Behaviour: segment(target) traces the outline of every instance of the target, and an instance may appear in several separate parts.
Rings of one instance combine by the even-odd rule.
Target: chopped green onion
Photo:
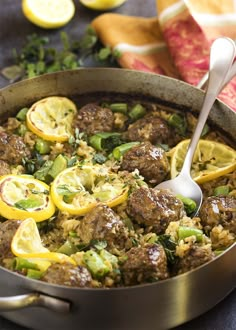
[[[25,275],[29,278],[34,279],[40,279],[43,275],[44,272],[43,272],[39,270],[32,269],[28,269],[27,271],[27,275]]]
[[[229,186],[225,185],[221,185],[223,186],[219,186],[214,189],[213,194],[215,196],[224,195],[228,195],[230,191],[230,190]]]
[[[128,142],[130,143],[126,143],[119,146],[114,149],[112,153],[114,158],[117,160],[120,160],[123,155],[129,150],[133,147],[136,146],[140,144],[140,142]]]
[[[136,120],[143,117],[146,113],[146,109],[140,104],[136,104],[130,111],[129,113],[129,117],[133,120]]]
[[[27,131],[27,127],[23,124],[21,124],[17,129],[16,133],[21,136],[23,137]]]
[[[113,103],[115,104],[110,104],[109,107],[112,111],[113,112],[117,112],[125,114],[127,114],[128,109],[128,105],[125,103]]]
[[[75,245],[68,240],[57,250],[58,253],[62,253],[70,256],[70,255],[75,253],[79,251],[78,250]]]
[[[83,256],[83,260],[91,272],[95,277],[99,278],[103,277],[110,271],[109,268],[99,254],[92,250],[89,250],[85,252]]]
[[[171,115],[168,120],[168,124],[176,129],[179,134],[184,135],[186,133],[187,125],[185,118],[186,117],[183,117],[178,114],[175,113]]]
[[[100,256],[104,261],[108,261],[112,266],[117,266],[118,262],[118,258],[117,257],[106,250],[104,249],[103,248],[100,252]]]
[[[55,159],[51,167],[48,172],[48,175],[55,179],[56,176],[61,172],[67,168],[67,159],[61,154],[59,154]]]
[[[50,148],[50,144],[49,142],[42,139],[37,139],[35,143],[35,150],[40,154],[44,155],[42,154],[47,154],[49,153],[51,149]]]
[[[117,141],[117,143],[120,144],[120,138],[121,134],[120,133],[112,132],[102,132],[94,135],[89,138],[89,144],[94,148],[99,151],[103,151],[105,149],[110,149],[109,144],[109,143],[114,144],[112,143]]]
[[[178,194],[177,197],[178,198],[183,202],[187,215],[191,215],[195,210],[197,206],[195,201],[187,197],[181,196],[183,195]]]
[[[226,250],[222,249],[216,249],[218,250],[214,250],[214,254],[217,256],[221,254]]]
[[[195,236],[197,241],[200,242],[202,241],[203,233],[203,231],[199,229],[191,227],[185,226],[179,226],[178,230],[178,234],[179,240],[181,240],[191,236]]]
[[[70,237],[78,237],[77,232],[73,231],[70,231],[69,234]]]
[[[16,118],[21,121],[25,121],[26,119],[26,115],[29,109],[30,108],[25,108],[27,107],[23,108],[17,113]]]
[[[16,270],[31,269],[39,270],[37,269],[39,269],[37,265],[37,264],[31,262],[26,259],[18,257],[17,256],[14,260],[13,264],[13,268]]]

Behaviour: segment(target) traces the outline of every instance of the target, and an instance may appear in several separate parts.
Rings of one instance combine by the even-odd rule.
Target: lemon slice
[[[91,9],[100,10],[105,10],[115,8],[123,4],[126,0],[80,0],[81,3],[85,6]]]
[[[42,99],[33,104],[27,113],[26,118],[26,122],[29,129],[34,133],[45,140],[52,141],[62,142],[67,141],[72,134],[72,122],[75,114],[77,110],[75,105],[70,99],[63,97],[53,96]]]
[[[68,256],[61,253],[54,252],[50,252],[48,249],[43,246],[41,240],[40,236],[35,220],[32,218],[27,218],[21,223],[12,239],[11,246],[12,253],[16,256],[31,260],[36,263],[39,259],[39,264],[42,268],[42,262],[40,261],[58,262],[60,263],[69,262],[73,264],[76,264],[74,260]]]
[[[124,181],[115,173],[113,173],[107,168],[100,165],[88,166],[87,164],[82,166],[77,166],[69,168],[60,173],[53,182],[51,188],[51,195],[54,202],[59,209],[75,215],[83,215],[87,213],[99,203],[103,203],[111,207],[113,207],[121,203],[127,199],[128,195],[128,187],[124,185]]]
[[[23,220],[31,216],[37,221],[42,221],[51,217],[55,212],[55,206],[49,194],[49,186],[43,182],[35,179],[30,176],[24,175],[5,175],[0,178],[0,215],[8,219]]]
[[[191,175],[194,180],[198,183],[203,183],[217,178],[233,171],[236,169],[236,151],[232,148],[221,143],[213,141],[207,140],[200,140],[196,149],[193,159],[191,170]],[[170,151],[169,155],[171,158],[171,170],[170,168],[171,178],[176,177],[179,173],[182,167],[183,163],[187,150],[190,141],[189,139],[182,141]]]
[[[74,15],[75,11],[75,6],[72,0],[22,0],[22,10],[25,16],[29,21],[38,26],[47,29],[59,28],[67,24],[71,20]]]

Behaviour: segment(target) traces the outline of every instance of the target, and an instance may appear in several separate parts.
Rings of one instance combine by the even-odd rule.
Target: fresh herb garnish
[[[43,202],[43,201],[38,199],[34,199],[28,198],[29,199],[24,199],[20,200],[14,204],[15,207],[19,209],[25,210],[35,208],[42,206]]]
[[[12,65],[1,70],[1,74],[12,83],[16,81],[37,76],[42,74],[64,70],[78,68],[84,65],[84,61],[88,58],[92,56],[94,61],[101,62],[108,65],[114,63],[120,55],[118,52],[108,47],[104,47],[98,38],[94,29],[89,25],[86,29],[83,36],[78,40],[71,40],[67,33],[64,31],[61,32],[60,37],[61,45],[57,48],[50,46],[50,40],[48,37],[44,37],[34,34],[28,36],[25,44],[20,51],[13,49],[13,63]]]
[[[93,157],[92,161],[96,164],[96,163],[101,164],[105,163],[107,159],[108,158],[104,155],[100,153],[96,153]]]
[[[97,240],[95,239],[90,241],[90,246],[94,247],[98,250],[101,250],[106,248],[107,246],[107,242],[104,240]]]
[[[174,264],[176,261],[176,257],[175,253],[176,247],[177,244],[173,241],[171,239],[169,235],[166,235],[165,234],[157,236],[157,242],[161,244],[163,247],[165,251],[167,258],[167,259],[170,264]]]

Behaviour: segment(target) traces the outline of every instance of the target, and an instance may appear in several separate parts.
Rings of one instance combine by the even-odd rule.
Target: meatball
[[[89,243],[92,239],[99,240],[105,240],[108,247],[116,247],[122,249],[124,248],[128,237],[128,231],[126,227],[120,218],[112,209],[105,205],[98,205],[88,213],[85,216],[81,221],[79,226],[77,230],[78,235],[84,243]]]
[[[11,171],[10,167],[8,163],[2,160],[0,160],[0,176],[10,174],[11,172]]]
[[[181,200],[178,199],[171,191],[167,190],[159,190],[145,187],[141,187],[132,193],[129,198],[128,203],[127,211],[130,216],[138,223],[147,226],[152,226],[154,231],[158,234],[164,233],[169,223],[173,221],[177,221],[185,215],[184,206]]]
[[[121,169],[131,172],[138,168],[140,174],[144,177],[145,180],[151,184],[155,185],[163,181],[167,175],[169,171],[169,163],[165,152],[162,148],[154,147],[151,143],[147,141],[142,143],[139,145],[132,148],[125,153],[121,165]]]
[[[30,150],[25,144],[22,138],[22,137],[12,134],[11,135],[4,132],[0,132],[0,160],[7,162],[8,164],[15,165],[21,164],[23,156],[24,157],[28,157],[28,159],[31,155]]]
[[[84,106],[79,110],[77,118],[75,118],[75,122],[74,126],[80,130],[81,131],[85,132],[89,135],[96,134],[94,133],[101,132],[110,132],[113,130],[114,118],[113,112],[109,109],[107,108],[103,108],[95,104],[91,103]]]
[[[127,133],[124,133],[124,139],[131,141],[139,141],[143,142],[146,141],[150,141],[152,144],[165,143],[169,144],[171,137],[171,131],[166,122],[161,118],[154,112],[153,112],[146,115],[142,118],[136,121],[128,127]]]
[[[56,263],[55,263],[50,266],[49,267],[41,279],[43,281],[53,284],[63,285],[73,287],[87,287],[91,286],[92,277],[88,270],[85,267],[81,266],[76,266],[69,263],[60,264]]]
[[[13,237],[15,234],[18,228],[21,223],[21,221],[17,220],[8,220],[0,224],[0,262],[2,265],[3,259],[7,258],[11,258],[14,256],[11,251],[11,244]]]
[[[213,227],[218,225],[222,225],[224,229],[226,229],[235,234],[236,234],[236,197],[228,195],[229,196],[225,196],[216,196],[208,197],[203,203],[200,210],[199,214],[202,223],[206,231],[210,231]]]
[[[201,246],[197,245],[192,245],[182,258],[179,258],[175,265],[173,271],[174,275],[182,274],[186,272],[196,268],[204,264],[209,261],[213,260],[214,259],[214,255],[209,245],[205,245]]]
[[[134,247],[129,250],[126,255],[127,259],[121,267],[121,270],[125,286],[126,285],[134,285],[142,283],[156,281],[165,279],[169,277],[167,266],[167,260],[166,255],[164,249],[161,245],[157,244],[147,244],[141,247]]]

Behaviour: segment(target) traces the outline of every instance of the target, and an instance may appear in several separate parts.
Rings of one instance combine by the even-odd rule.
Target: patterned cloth
[[[135,17],[111,13],[108,13],[98,16],[92,23],[100,39],[104,45],[108,45],[115,49],[119,50],[122,55],[119,59],[120,67],[157,73],[183,80],[189,84],[196,85],[207,71],[209,66],[209,53],[211,44],[214,39],[220,36],[226,36],[236,40],[236,0],[156,0],[157,6],[158,17],[149,18]],[[236,112],[236,76],[220,94],[219,98]]]

